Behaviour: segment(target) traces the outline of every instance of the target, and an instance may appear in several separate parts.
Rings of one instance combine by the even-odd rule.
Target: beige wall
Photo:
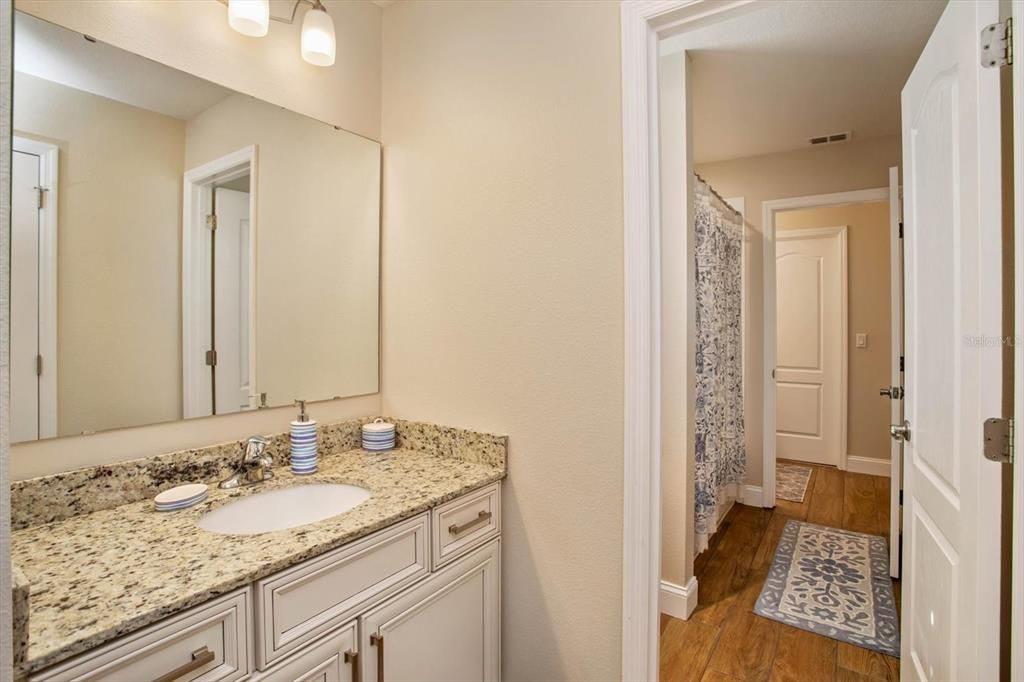
[[[257,145],[256,303],[257,391],[267,393],[271,405],[291,404],[292,400],[368,394],[378,392],[380,147],[377,143],[244,95],[235,93],[188,122],[186,133],[185,168],[191,169],[248,146]]]
[[[226,5],[212,0],[163,1],[111,0],[15,0],[17,9],[219,84],[374,139],[380,139],[380,87],[381,9],[368,1],[323,0],[335,25],[337,50],[336,63],[332,68],[315,67],[301,60],[300,52],[301,15],[292,25],[272,21],[268,35],[259,40],[239,34],[228,26]]]
[[[662,540],[661,579],[678,586],[686,586],[692,576],[695,544],[694,510],[695,432],[694,420],[695,382],[686,379],[696,373],[696,352],[689,344],[695,337],[695,289],[686,284],[693,275],[694,254],[692,240],[688,240],[691,217],[687,212],[687,195],[679,189],[693,186],[686,178],[687,150],[692,149],[685,125],[684,81],[690,75],[691,63],[684,52],[677,53],[659,58],[659,86],[661,214],[662,288],[661,313],[661,407],[662,467],[661,534]]]
[[[890,444],[888,429],[890,421],[890,402],[878,394],[879,387],[890,385],[891,347],[889,248],[890,231],[888,202],[872,203],[782,212],[776,216],[777,230],[796,230],[847,225],[848,291],[848,442],[847,455],[889,460]],[[867,333],[868,348],[856,348],[855,340],[856,333]]]
[[[386,411],[403,416],[511,434],[509,476],[503,490],[503,667],[506,680],[612,680],[620,677],[623,402],[623,281],[621,123],[618,2],[400,2],[386,10],[384,20],[384,114],[382,127],[385,154],[383,391]]]
[[[225,6],[217,2],[131,2],[124,0],[17,0],[18,9],[237,90],[376,139],[380,138],[380,51],[381,9],[368,2],[325,1],[336,25],[338,50],[336,66],[327,70],[307,64],[299,57],[299,22],[292,26],[273,22],[269,36],[260,40],[244,37],[227,27]],[[290,407],[243,414],[176,422],[17,445],[11,450],[11,476],[14,480],[86,466],[117,461],[242,438],[253,433],[285,431],[294,411]],[[326,421],[381,412],[380,395],[376,395],[317,403],[309,408],[312,417]]]
[[[899,165],[901,153],[898,136],[851,141],[850,143],[699,165],[695,169],[722,197],[744,197],[747,221],[745,287],[747,308],[745,337],[747,365],[745,391],[745,412],[748,458],[747,484],[761,486],[763,470],[762,461],[763,439],[762,398],[764,388],[763,335],[762,202],[769,200],[888,186],[888,168]]]
[[[14,129],[19,133],[59,145],[58,212],[58,434],[62,435],[177,419],[181,416],[178,253],[185,129],[182,121],[17,72]]]

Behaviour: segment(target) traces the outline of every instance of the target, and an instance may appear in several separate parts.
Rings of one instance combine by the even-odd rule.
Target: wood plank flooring
[[[699,605],[688,621],[661,615],[660,682],[897,682],[900,660],[754,615],[751,611],[761,590],[785,522],[791,518],[889,537],[889,479],[814,466],[803,503],[778,500],[774,511],[735,504],[711,542],[711,546],[695,559]],[[898,609],[900,596],[898,581],[893,581]]]

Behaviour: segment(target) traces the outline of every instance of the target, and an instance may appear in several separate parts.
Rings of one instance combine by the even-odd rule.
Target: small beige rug
[[[812,471],[811,467],[783,462],[778,462],[776,469],[776,498],[799,503],[803,502],[808,484]]]

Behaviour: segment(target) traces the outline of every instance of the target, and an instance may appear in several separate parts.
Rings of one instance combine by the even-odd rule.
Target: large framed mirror
[[[291,404],[295,399],[318,400],[376,393],[379,382],[380,143],[217,85],[18,11],[15,19],[12,243],[11,424],[13,443]]]

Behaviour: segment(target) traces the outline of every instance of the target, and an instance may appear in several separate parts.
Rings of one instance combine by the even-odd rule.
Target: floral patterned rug
[[[799,503],[803,501],[812,471],[811,467],[781,462],[777,462],[776,474],[776,498],[782,499]]]
[[[754,609],[754,613],[789,625],[896,657],[900,651],[899,620],[892,589],[886,540],[882,537],[852,532],[793,520],[789,520],[784,528],[768,577]]]

